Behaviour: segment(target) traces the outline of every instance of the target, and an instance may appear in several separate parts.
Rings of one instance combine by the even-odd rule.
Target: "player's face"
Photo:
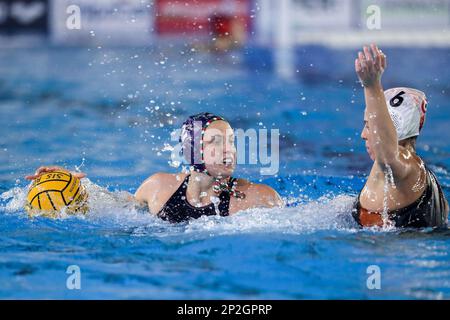
[[[234,132],[230,125],[225,121],[220,120],[218,121],[214,121],[206,130],[203,139],[204,160],[206,168],[210,175],[217,177],[230,177],[236,167],[236,149],[234,143]]]

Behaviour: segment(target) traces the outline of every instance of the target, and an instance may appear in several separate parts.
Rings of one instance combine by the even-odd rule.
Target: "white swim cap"
[[[397,132],[398,140],[399,141],[412,137],[418,136],[424,124],[427,107],[427,102],[425,94],[421,91],[415,89],[403,87],[393,88],[389,89],[384,92],[388,109]]]

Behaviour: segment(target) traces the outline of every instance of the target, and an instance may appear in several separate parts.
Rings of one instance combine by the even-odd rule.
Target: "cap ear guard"
[[[402,120],[401,121],[401,116],[395,113],[390,113],[391,117],[392,120],[395,128],[396,128],[397,132],[399,132]]]
[[[421,104],[421,116],[420,120],[419,131],[421,131],[425,122],[426,117],[427,105],[428,104],[426,98],[424,98]]]

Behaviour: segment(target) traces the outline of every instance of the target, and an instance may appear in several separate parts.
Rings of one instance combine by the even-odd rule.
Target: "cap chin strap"
[[[221,181],[220,179],[215,177],[214,180],[213,190],[216,194],[220,194],[222,192],[227,192],[232,196],[239,199],[243,199],[247,196],[243,192],[236,190],[237,182],[234,178],[231,182],[231,187],[230,184],[230,177],[225,180],[225,182]]]
[[[242,192],[236,189],[237,187],[237,180],[233,179],[230,187],[230,181],[231,177],[229,177],[223,181],[219,178],[211,175],[207,170],[205,167],[202,171],[202,169],[191,166],[189,170],[194,171],[199,173],[203,173],[213,178],[214,180],[213,187],[213,191],[218,195],[222,192],[227,192],[232,196],[236,198],[243,199],[247,196]],[[204,167],[204,164],[201,165]]]

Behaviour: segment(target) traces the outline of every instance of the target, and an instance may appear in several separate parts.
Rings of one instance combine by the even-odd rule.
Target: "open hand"
[[[25,179],[29,180],[33,180],[37,178],[43,174],[61,170],[64,171],[68,171],[68,170],[62,167],[56,166],[43,166],[38,168],[34,174],[32,175],[25,176]],[[79,172],[71,172],[71,174],[75,177],[80,179],[85,177],[86,175],[85,173]]]
[[[375,44],[371,44],[370,48],[366,46],[363,47],[363,52],[358,52],[358,58],[355,59],[355,70],[361,82],[364,87],[369,87],[373,85],[381,83],[381,77],[386,67],[386,56],[378,48]]]

